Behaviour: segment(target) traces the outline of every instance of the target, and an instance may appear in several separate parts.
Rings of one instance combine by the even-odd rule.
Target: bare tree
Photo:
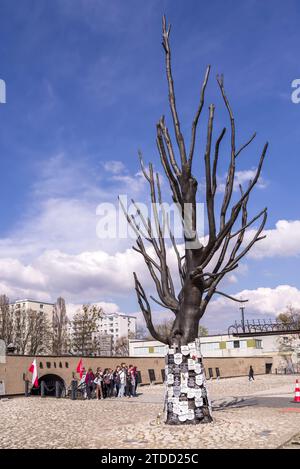
[[[69,320],[66,311],[65,301],[62,297],[58,297],[53,309],[52,330],[52,353],[55,355],[59,355],[64,354],[68,352],[69,344],[69,337],[68,330]]]
[[[129,356],[129,340],[134,338],[134,334],[133,333],[129,333],[128,336],[123,336],[118,338],[113,348],[114,355],[121,356]]]
[[[225,126],[215,139],[214,132],[215,104],[209,105],[204,156],[205,197],[208,232],[206,241],[200,240],[197,230],[197,220],[198,182],[193,173],[193,166],[198,125],[204,105],[206,89],[210,73],[210,65],[206,70],[200,93],[200,97],[191,127],[191,134],[189,145],[183,134],[176,103],[174,84],[171,65],[170,28],[163,17],[162,45],[164,51],[170,110],[172,117],[175,142],[167,127],[164,116],[159,119],[156,128],[156,142],[163,170],[169,184],[172,198],[178,209],[181,220],[184,243],[183,256],[171,228],[169,218],[164,208],[159,174],[154,172],[152,164],[146,169],[141,152],[139,154],[142,172],[149,186],[154,222],[144,215],[138,204],[133,200],[136,210],[135,214],[129,214],[120,200],[128,222],[137,236],[136,245],[133,249],[142,255],[155,285],[158,298],[150,297],[154,302],[174,313],[173,325],[167,337],[159,333],[153,323],[150,303],[145,291],[136,273],[133,274],[138,302],[151,336],[175,349],[194,342],[197,337],[199,323],[214,295],[222,295],[235,301],[240,301],[219,289],[220,282],[230,273],[238,267],[239,262],[260,239],[264,238],[262,234],[267,218],[266,207],[250,219],[248,215],[248,203],[250,195],[260,176],[267,149],[267,142],[262,149],[255,175],[246,188],[239,187],[241,193],[235,202],[233,196],[237,161],[242,153],[256,137],[255,133],[244,143],[238,147],[234,114],[226,94],[223,75],[217,77],[217,84],[229,118],[230,128],[230,149],[229,164],[223,197],[219,211],[216,199],[218,182],[217,173],[220,150],[226,131]],[[168,248],[165,239],[167,229],[177,261],[180,286],[178,294],[175,288],[176,283],[170,269],[167,257]],[[202,414],[196,409],[199,416],[194,422],[210,421],[209,400],[206,399]],[[168,410],[168,423],[181,423],[179,419]],[[258,221],[257,229],[252,229]],[[151,249],[146,249],[146,241]]]
[[[170,345],[175,344],[182,345],[192,341],[197,337],[199,323],[213,295],[219,294],[236,301],[240,301],[219,290],[218,286],[224,277],[238,267],[238,263],[258,241],[265,237],[261,235],[267,219],[267,209],[265,208],[252,218],[248,218],[247,206],[250,194],[259,179],[268,144],[264,145],[255,175],[246,189],[240,188],[240,196],[235,203],[231,204],[235,181],[236,163],[241,153],[255,138],[255,134],[245,143],[238,147],[236,141],[236,129],[234,115],[225,92],[223,76],[217,76],[217,82],[230,120],[230,158],[224,194],[217,221],[215,198],[217,190],[217,169],[221,143],[226,132],[226,127],[221,131],[212,150],[213,131],[215,107],[212,103],[209,107],[209,114],[207,126],[206,147],[204,157],[206,189],[206,212],[209,230],[206,245],[200,242],[196,228],[196,211],[198,183],[192,173],[192,167],[195,150],[196,134],[200,116],[204,105],[205,92],[210,72],[210,66],[207,67],[201,89],[199,102],[192,125],[190,144],[188,148],[182,133],[176,105],[174,85],[171,67],[170,30],[163,17],[163,47],[165,55],[170,107],[180,162],[176,159],[175,149],[163,115],[158,122],[156,142],[164,172],[169,184],[173,200],[177,206],[182,220],[185,249],[181,256],[164,209],[159,174],[155,174],[151,162],[147,171],[140,151],[139,154],[142,172],[149,185],[156,230],[158,237],[154,237],[154,229],[149,218],[146,220],[135,201],[136,213],[131,216],[125,211],[128,222],[137,235],[137,246],[132,248],[142,255],[155,285],[159,299],[150,298],[161,306],[172,311],[175,316],[172,329],[167,339],[162,338],[153,325],[150,304],[136,273],[133,274],[138,301],[149,331],[154,338]],[[178,263],[178,274],[182,285],[177,296],[167,260],[167,250],[162,225],[167,226]],[[251,237],[245,237],[247,229],[260,219],[259,226]],[[152,246],[155,256],[151,256],[145,245],[143,237],[144,231],[146,241]],[[159,219],[158,206],[164,216],[163,223]]]
[[[52,333],[52,329],[51,324],[44,312],[36,311],[32,311],[30,310],[25,313],[27,320],[27,330],[29,330],[29,340],[27,353],[30,355],[43,355],[47,354],[51,351]]]
[[[25,311],[17,310],[14,311],[13,331],[13,342],[16,348],[16,353],[21,354],[33,355],[50,353],[51,347],[51,325],[45,313],[29,309]]]
[[[11,308],[10,309],[9,298],[5,295],[0,295],[0,339],[4,340],[6,346],[13,342],[13,312]]]
[[[300,367],[299,365],[300,337],[300,333],[291,333],[293,334],[280,335],[277,340],[279,351],[280,356],[285,360],[285,368],[293,372],[298,371]],[[286,311],[278,315],[277,320],[281,321],[285,325],[289,325],[294,329],[300,331],[300,310],[290,305],[286,307]]]
[[[72,322],[71,345],[72,352],[84,356],[88,356],[97,354],[99,349],[99,320],[103,314],[102,308],[95,305],[83,305],[81,309],[76,312]]]

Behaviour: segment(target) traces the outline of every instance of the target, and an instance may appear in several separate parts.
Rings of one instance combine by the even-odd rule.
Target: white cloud
[[[235,173],[235,177],[233,189],[235,191],[239,191],[239,186],[241,185],[242,187],[247,186],[251,179],[252,180],[253,180],[256,174],[257,169],[256,168],[252,168],[252,169],[237,171]],[[217,178],[218,180],[217,192],[222,193],[225,191],[226,181],[227,174],[225,175]],[[267,181],[266,181],[260,176],[256,185],[257,188],[263,189],[267,187]]]
[[[256,259],[260,259],[270,257],[281,257],[298,256],[300,253],[300,220],[279,220],[275,225],[275,229],[270,229],[264,230],[263,234],[266,235],[266,238],[258,242],[249,253],[248,256]],[[248,236],[249,238],[253,236],[254,232],[253,230],[249,230]]]
[[[231,294],[238,299],[249,300],[246,304],[244,302],[246,319],[253,319],[274,318],[280,313],[285,311],[287,306],[291,305],[296,308],[300,308],[300,290],[293,286],[287,285],[278,285],[276,288],[262,287],[252,290],[244,290]],[[240,313],[239,308],[241,304],[217,295],[215,300],[211,301],[201,322],[208,327],[210,333],[225,332],[232,323],[236,320],[240,323]]]
[[[125,171],[126,169],[124,164],[120,161],[115,160],[111,160],[104,163],[103,164],[105,171],[115,174],[119,174]]]
[[[288,285],[280,285],[274,288],[262,287],[252,290],[243,290],[233,295],[236,298],[249,300],[246,304],[246,308],[256,313],[263,315],[267,314],[276,316],[280,313],[284,311],[288,304],[292,304],[296,308],[300,307],[300,290],[295,287]],[[222,297],[221,297],[211,303],[211,308],[218,308],[223,307],[225,308],[232,307],[232,301]]]
[[[116,303],[101,301],[97,301],[92,303],[94,305],[101,307],[106,314],[110,314],[115,313],[122,314],[119,307]],[[66,306],[67,314],[70,320],[71,319],[72,319],[74,315],[83,305],[83,303],[67,303]]]

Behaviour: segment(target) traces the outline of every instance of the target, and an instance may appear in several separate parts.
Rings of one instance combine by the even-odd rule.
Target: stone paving
[[[90,401],[34,397],[28,398],[22,397],[0,401],[0,419],[1,425],[0,448],[145,448],[149,449],[166,448],[262,448],[290,447],[292,441],[300,441],[296,435],[300,428],[300,404],[292,404],[295,376],[287,376],[266,375],[256,377],[254,382],[249,383],[247,377],[208,382],[208,386],[215,410],[213,423],[204,425],[172,427],[157,423],[157,416],[163,409],[164,386],[140,387],[140,395],[136,398],[110,399],[102,401]],[[235,399],[241,407],[226,407],[220,410],[220,404],[229,403]],[[292,447],[299,448],[295,443]]]

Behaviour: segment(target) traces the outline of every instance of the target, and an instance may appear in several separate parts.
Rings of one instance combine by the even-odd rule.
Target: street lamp
[[[241,320],[243,333],[245,333],[245,323],[244,314],[245,306],[243,305],[242,304],[239,308],[241,312]]]

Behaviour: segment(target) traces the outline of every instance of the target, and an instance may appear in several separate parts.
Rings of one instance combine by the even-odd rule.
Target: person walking
[[[252,365],[250,365],[249,372],[249,376],[248,374],[249,378],[249,382],[254,381],[254,371]]]
[[[92,396],[92,393],[94,388],[94,384],[95,376],[91,368],[89,368],[85,378],[86,389],[87,395],[87,399],[90,400]]]

